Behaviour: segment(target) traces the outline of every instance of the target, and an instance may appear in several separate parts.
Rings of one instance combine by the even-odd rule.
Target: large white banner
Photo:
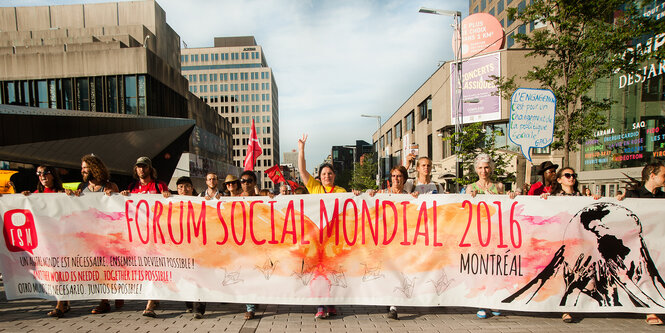
[[[423,195],[415,199],[409,195],[354,196],[349,194],[232,198],[204,202],[203,198],[175,196],[166,200],[159,195],[106,196],[94,193],[72,198],[63,194],[34,194],[27,197],[19,194],[0,197],[4,245],[0,245],[0,266],[8,299],[37,298],[68,300],[105,298],[191,300],[218,302],[302,304],[352,304],[481,307],[527,311],[665,313],[664,282],[660,274],[665,270],[663,206],[659,200],[637,199],[595,201],[590,198],[521,197],[511,200],[505,196]]]

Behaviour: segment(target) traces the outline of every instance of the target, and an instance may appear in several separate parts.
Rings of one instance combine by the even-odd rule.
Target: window
[[[415,127],[414,126],[414,111],[411,111],[405,118],[405,123],[406,127],[405,130],[408,131],[414,131]]]
[[[486,7],[486,1],[488,0],[481,0],[480,11],[484,11]]]
[[[518,33],[521,34],[526,34],[526,25],[522,24],[524,25],[519,26],[518,29]]]
[[[496,9],[492,8],[489,10],[489,14],[493,16],[495,16],[495,10]]]
[[[422,121],[426,119],[429,121],[431,120],[431,97],[428,97],[427,99],[418,105],[419,117],[418,122]]]
[[[507,48],[509,48],[513,46],[514,45],[514,41],[513,37],[514,33],[512,33],[508,35],[507,40]]]
[[[504,10],[504,0],[499,0],[496,7],[496,11],[497,15],[500,15]]]
[[[386,133],[386,143],[387,145],[391,145],[392,143],[392,129],[389,129]]]
[[[129,76],[125,76],[124,81],[125,85],[124,89],[125,95],[125,114],[137,114],[138,105],[137,100],[137,81],[135,76],[131,75]]]
[[[394,130],[395,140],[400,140],[402,135],[401,131],[402,129],[402,122],[400,121],[394,126]]]

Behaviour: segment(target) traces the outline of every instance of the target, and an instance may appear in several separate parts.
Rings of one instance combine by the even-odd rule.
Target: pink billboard
[[[485,13],[478,13],[469,16],[462,21],[462,58],[470,57],[499,50],[502,48],[504,41],[504,33],[503,28],[498,20],[492,15]],[[457,50],[459,41],[457,37],[453,39],[453,50]]]

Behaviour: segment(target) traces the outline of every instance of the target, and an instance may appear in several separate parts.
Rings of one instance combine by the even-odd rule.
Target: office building
[[[180,37],[166,22],[166,12],[154,1],[145,1],[30,7],[0,7],[0,81],[0,104],[9,104],[0,108],[2,132],[0,136],[0,159],[16,163],[47,163],[58,167],[75,169],[80,168],[80,156],[93,152],[102,157],[114,175],[131,176],[133,163],[138,156],[146,155],[153,159],[161,178],[168,182],[179,164],[185,169],[195,171],[197,165],[215,166],[225,172],[231,169],[231,124],[188,90],[188,82],[180,73]],[[194,178],[203,178],[200,171],[191,173]]]
[[[214,39],[214,47],[192,48],[182,49],[181,60],[182,75],[189,81],[189,90],[211,106],[221,116],[229,120],[232,124],[233,140],[232,156],[233,162],[237,167],[243,167],[250,134],[252,120],[254,120],[259,141],[264,153],[256,160],[255,169],[259,174],[260,188],[273,189],[275,185],[264,175],[263,171],[279,163],[279,119],[278,90],[272,70],[268,65],[262,48],[251,35],[243,37],[219,37]]]

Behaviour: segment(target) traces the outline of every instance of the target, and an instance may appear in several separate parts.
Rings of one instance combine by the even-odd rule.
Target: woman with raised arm
[[[298,155],[298,167],[302,181],[310,194],[344,193],[347,192],[345,189],[334,184],[335,178],[335,171],[333,165],[326,163],[322,164],[319,168],[319,177],[320,181],[315,179],[306,169],[305,152],[305,144],[308,136],[304,133],[298,141],[298,146],[299,150]],[[314,318],[319,319],[337,315],[337,312],[335,306],[324,306],[322,305],[317,307],[317,312]]]
[[[299,151],[298,154],[298,166],[301,177],[302,180],[310,194],[339,193],[343,193],[347,192],[345,189],[334,184],[336,174],[333,165],[326,163],[322,164],[319,168],[319,174],[318,174],[320,181],[311,176],[311,174],[306,170],[305,151],[305,144],[307,139],[307,135],[303,134],[302,138],[298,140]]]

